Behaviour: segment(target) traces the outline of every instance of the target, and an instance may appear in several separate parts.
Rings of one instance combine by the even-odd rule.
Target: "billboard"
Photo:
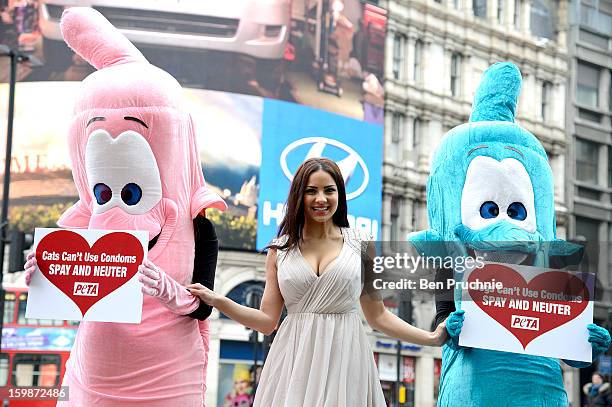
[[[274,139],[298,141],[296,137],[323,137],[341,143],[363,155],[365,140],[370,140],[366,151],[382,151],[383,100],[382,85],[386,12],[378,7],[356,0],[243,0],[228,3],[218,2],[182,1],[169,3],[157,1],[84,0],[68,2],[72,5],[93,6],[129,37],[150,62],[171,73],[182,85],[196,121],[201,160],[207,184],[228,201],[229,210],[225,213],[211,211],[206,214],[216,223],[222,247],[251,250],[264,247],[257,243],[271,236],[270,228],[258,224],[261,208],[259,198],[269,191],[270,173],[279,169],[268,167],[266,148],[275,145]],[[3,21],[0,42],[29,52],[43,62],[42,67],[19,66],[16,96],[9,218],[12,225],[24,230],[55,225],[58,216],[78,199],[72,179],[66,141],[72,106],[80,81],[94,71],[91,66],[69,50],[61,40],[59,20],[67,2],[60,0],[32,0],[27,2],[10,1],[2,14]],[[360,197],[349,201],[349,212],[355,216],[380,222],[380,168],[373,170],[370,165],[381,166],[382,153],[377,161],[363,157],[371,171],[367,191],[378,203],[378,213],[360,210]],[[274,120],[280,120],[293,106],[296,110],[291,136],[270,130]],[[313,117],[321,117],[332,131],[315,135],[318,129],[307,127],[297,132],[298,125],[313,122]],[[8,96],[8,69],[0,69],[0,99]],[[7,103],[0,103],[0,133],[6,134]],[[356,182],[360,166],[347,182]],[[4,158],[4,143],[0,143],[0,156]],[[258,238],[258,229],[266,230],[264,237]],[[284,198],[274,197],[274,204],[284,202]],[[8,63],[8,58],[0,58],[0,64]],[[355,136],[347,138],[349,127]],[[325,154],[335,151],[330,147]]]
[[[301,163],[309,157],[322,156],[334,160],[340,168],[345,182],[349,219],[350,224],[371,234],[377,239],[380,224],[382,179],[382,146],[383,132],[381,126],[364,122],[299,105],[273,100],[264,100],[262,136],[263,164],[260,171],[261,188],[259,198],[257,249],[262,249],[275,237],[279,225],[284,215],[284,206],[293,175]]]

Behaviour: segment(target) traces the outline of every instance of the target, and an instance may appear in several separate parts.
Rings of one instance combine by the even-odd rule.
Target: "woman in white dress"
[[[330,159],[314,158],[304,162],[297,171],[290,188],[286,215],[279,228],[279,238],[274,240],[270,246],[266,261],[266,283],[260,310],[245,307],[198,284],[188,286],[191,292],[232,319],[248,327],[268,335],[276,329],[284,304],[287,308],[287,314],[276,335],[264,366],[255,397],[254,407],[386,407],[372,351],[362,325],[357,306],[359,301],[365,317],[370,326],[394,338],[422,345],[441,345],[446,337],[443,323],[432,333],[412,326],[385,309],[382,300],[372,295],[361,295],[364,291],[361,279],[361,242],[365,237],[348,227],[346,196],[344,182],[338,166]]]

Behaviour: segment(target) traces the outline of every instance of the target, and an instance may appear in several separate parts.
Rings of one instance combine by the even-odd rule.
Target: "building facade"
[[[569,221],[569,234],[572,238],[588,241],[587,262],[589,271],[597,273],[599,301],[595,302],[594,321],[610,328],[610,311],[612,307],[612,282],[610,244],[612,237],[612,1],[588,1],[572,0],[569,9],[569,19],[568,42],[570,73],[567,90],[566,123],[568,141],[567,184],[568,208],[571,214]],[[583,369],[581,373],[581,384],[590,382],[592,369]]]
[[[573,1],[571,5],[570,26],[568,37],[571,72],[567,95],[566,123],[570,148],[567,170],[568,176],[568,205],[571,213],[570,222],[570,236],[592,242],[598,242],[589,257],[589,265],[592,271],[598,272],[598,278],[604,294],[596,309],[595,318],[600,322],[604,322],[608,319],[607,310],[612,303],[610,293],[612,257],[608,253],[608,246],[612,233],[612,16],[612,2],[599,1],[591,2]]]
[[[566,157],[568,149],[565,128],[567,78],[568,74],[568,34],[570,30],[567,1],[517,0],[390,0],[380,4],[389,10],[385,71],[386,109],[382,236],[384,240],[404,240],[408,233],[427,228],[427,208],[425,187],[433,152],[444,134],[452,128],[468,120],[474,93],[484,70],[495,61],[512,61],[518,65],[524,78],[515,121],[538,137],[546,149],[554,176],[558,236],[566,237],[570,220],[566,187]],[[419,326],[429,330],[434,315],[433,303],[413,304],[413,320]],[[566,366],[565,377],[567,391],[572,403],[580,403],[579,372]],[[434,394],[433,383],[416,376],[416,394],[425,394],[426,403],[415,406],[428,406]],[[416,357],[416,371],[424,374],[429,359]]]

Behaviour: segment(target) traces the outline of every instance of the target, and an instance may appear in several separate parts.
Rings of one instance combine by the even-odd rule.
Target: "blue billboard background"
[[[382,190],[383,127],[305,106],[265,98],[263,112],[262,141],[262,157],[260,171],[260,186],[258,202],[257,249],[261,250],[275,237],[281,220],[290,184],[290,177],[305,159],[313,156],[328,157],[340,165],[345,180],[348,203],[349,222],[351,226],[369,232],[376,240],[380,234]]]

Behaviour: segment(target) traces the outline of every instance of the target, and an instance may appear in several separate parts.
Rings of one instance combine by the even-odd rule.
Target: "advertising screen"
[[[383,102],[382,82],[386,12],[374,5],[355,0],[243,0],[235,2],[185,1],[180,2],[99,0],[79,1],[48,0],[10,1],[1,13],[0,43],[33,55],[42,65],[20,64],[17,73],[9,215],[11,226],[30,232],[35,227],[54,226],[59,215],[79,199],[72,178],[66,139],[73,105],[81,81],[95,70],[88,63],[70,51],[62,40],[59,23],[63,10],[68,6],[82,5],[95,8],[130,39],[151,63],[171,73],[183,87],[195,120],[202,167],[208,186],[224,198],[230,207],[226,213],[210,211],[206,215],[215,221],[222,248],[254,250],[262,248],[275,233],[276,221],[266,223],[263,211],[264,200],[274,211],[286,198],[290,176],[313,138],[322,138],[326,147],[317,149],[324,156],[345,162],[347,188],[362,188],[349,202],[351,221],[376,236],[380,226]],[[0,99],[8,100],[8,58],[0,58]],[[291,143],[297,143],[284,170],[279,165],[279,154]],[[0,103],[0,134],[6,134],[8,103]],[[4,157],[5,142],[0,142],[0,156]]]
[[[334,160],[341,170],[345,184],[350,226],[364,230],[376,239],[378,235],[381,209],[382,172],[382,130],[381,126],[363,122],[303,106],[271,100],[265,100],[263,124],[263,147],[262,166],[260,171],[261,187],[259,197],[257,248],[262,250],[275,235],[284,213],[284,206],[293,175],[299,166],[305,159],[315,156],[322,156]]]

